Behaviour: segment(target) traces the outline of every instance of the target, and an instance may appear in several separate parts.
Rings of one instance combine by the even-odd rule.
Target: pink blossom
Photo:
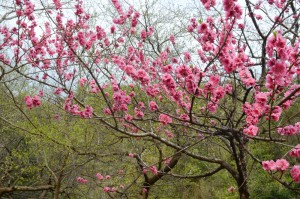
[[[255,96],[255,98],[256,102],[262,105],[264,105],[267,101],[267,94],[262,92],[258,92]]]
[[[276,163],[272,160],[268,161],[263,161],[262,163],[263,169],[267,171],[276,170],[277,166],[276,168]]]
[[[145,188],[144,187],[142,191],[145,193],[149,191]]]
[[[29,96],[25,96],[25,103],[28,109],[31,109],[36,107],[41,106],[41,104],[40,97],[37,95],[36,95],[32,97]]]
[[[299,133],[300,131],[300,122],[298,122],[294,124],[294,126],[296,129],[297,133]]]
[[[80,116],[83,118],[92,118],[93,112],[93,108],[90,106],[86,106],[85,110],[84,110],[80,112]]]
[[[216,0],[201,0],[202,4],[204,5],[205,9],[209,10],[211,7],[216,5]]]
[[[145,175],[147,172],[147,168],[144,167],[142,171]]]
[[[198,25],[198,32],[199,34],[204,33],[206,32],[208,28],[208,23],[207,25],[204,21],[204,23],[201,23],[199,27]]]
[[[21,0],[15,0],[17,6],[19,6],[23,3],[22,2]]]
[[[105,46],[109,46],[110,42],[108,38],[105,38],[104,41]],[[108,61],[108,60],[107,59],[107,61]]]
[[[197,22],[196,18],[191,18],[190,21],[193,28],[196,28],[197,26]]]
[[[300,156],[300,144],[299,144],[289,152],[289,155],[294,157],[299,158]]]
[[[183,53],[184,55],[184,61],[186,62],[190,62],[191,60],[191,56],[189,52],[185,52]]]
[[[141,110],[145,110],[145,104],[142,102],[138,102],[138,105]]]
[[[274,77],[272,77],[269,73],[266,77],[266,84],[265,82],[266,88],[268,88],[270,90],[274,88]]]
[[[255,15],[255,16],[257,20],[262,20],[262,16],[258,14]]]
[[[134,157],[134,154],[133,153],[129,153],[128,156],[132,158]]]
[[[88,80],[84,77],[83,76],[80,80],[80,85],[81,87],[84,86],[84,85],[87,81]]]
[[[166,130],[165,129],[165,134],[166,134],[168,138],[173,138],[173,135],[170,131]]]
[[[103,174],[102,176],[100,173],[97,173],[96,176],[98,180],[104,180]]]
[[[193,26],[189,25],[187,27],[187,31],[189,32],[193,32],[194,29]]]
[[[150,171],[155,175],[159,174],[158,173],[158,172],[157,168],[153,165],[149,167]]]
[[[136,27],[138,23],[138,19],[140,15],[140,13],[136,12],[135,12],[133,17],[132,18],[131,23],[132,29],[136,29],[134,28]]]
[[[282,108],[286,109],[286,110],[292,105],[293,101],[292,100],[288,100],[286,101],[282,104]],[[278,117],[278,119],[279,119],[279,118]]]
[[[217,109],[218,106],[219,105],[213,102],[208,102],[206,108],[209,112],[215,113]]]
[[[172,123],[172,118],[165,114],[160,114],[159,117],[159,121],[165,125],[170,124],[168,123]]]
[[[243,30],[244,28],[244,24],[238,24],[238,27]]]
[[[167,88],[168,90],[172,90],[176,88],[175,82],[171,75],[169,74],[164,74],[162,78],[163,83]]]
[[[55,4],[55,9],[58,10],[62,8],[62,4],[61,4],[60,0],[53,0],[54,6]]]
[[[274,121],[278,121],[280,118],[282,111],[281,107],[277,106],[275,106],[272,112],[271,117]]]
[[[157,106],[156,102],[152,101],[151,100],[149,104],[149,108],[151,111],[155,111],[158,110],[158,104]]]
[[[116,27],[114,25],[110,27],[110,32],[113,34],[115,31]]]
[[[107,115],[111,115],[112,113],[110,109],[108,108],[104,108],[103,113]]]
[[[33,13],[35,5],[29,1],[25,1],[25,6],[24,13],[27,17],[31,18],[29,17],[33,17],[30,15]]]
[[[125,41],[123,37],[119,37],[121,38],[118,38],[117,42],[118,40],[118,43],[124,43]]]
[[[189,115],[185,114],[181,114],[179,118],[182,120],[187,121],[191,120],[190,119]]]
[[[275,163],[273,160],[268,161],[264,161],[262,162],[263,168],[264,170],[269,171],[278,171],[276,170],[285,171],[289,166],[289,162],[284,159],[278,159],[278,161],[277,159]]]
[[[175,36],[174,35],[170,35],[170,38],[169,38],[172,44],[174,45],[175,43]]]
[[[147,32],[144,30],[142,30],[141,33],[141,38],[144,42],[146,40],[147,36]]]
[[[132,36],[135,32],[136,31],[134,27],[130,28],[130,34],[132,34]]]
[[[171,158],[168,158],[164,160],[164,164],[169,165],[171,162]]]
[[[287,125],[289,126],[286,126],[282,128],[277,128],[277,132],[281,135],[294,135],[299,132],[297,128],[296,127],[292,125]]]
[[[56,88],[54,92],[55,95],[59,95],[63,90],[62,88]]]
[[[226,17],[227,19],[230,18],[235,18],[240,19],[242,16],[243,12],[241,7],[237,4],[235,0],[223,0],[223,3],[224,9],[226,13]]]
[[[32,104],[32,98],[29,96],[25,96],[25,103],[27,107],[27,108],[31,109],[33,105]]]
[[[126,114],[125,116],[125,120],[128,121],[132,121],[133,118],[134,117],[129,114]]]
[[[255,103],[251,105],[247,102],[243,105],[243,110],[246,114],[246,121],[248,125],[254,125],[258,123],[260,115],[261,116],[263,112],[262,106],[260,104],[256,103]]]
[[[166,65],[162,67],[162,71],[165,73],[170,73],[173,69],[173,68],[171,64],[167,64],[169,65]]]
[[[294,182],[299,183],[300,183],[300,165],[295,165],[295,167],[294,165],[290,171],[290,173]]]
[[[77,182],[84,184],[88,183],[88,180],[85,179],[81,177],[77,177],[76,181],[77,179]]]
[[[257,126],[253,125],[250,125],[250,126],[244,129],[243,132],[248,135],[252,136],[256,136],[258,132],[258,130],[259,130]]]
[[[111,178],[111,176],[110,175],[106,175],[105,177],[107,180]]]
[[[191,74],[192,74],[192,72],[190,68],[191,67],[189,67],[185,65],[181,65],[177,67],[176,70],[177,76],[186,77]]]
[[[150,77],[149,76],[145,71],[146,70],[141,69],[139,70],[137,70],[136,73],[137,78],[140,80],[143,85],[147,85],[150,81]]]
[[[144,116],[143,110],[142,112],[140,109],[136,108],[134,109],[135,115],[137,118],[143,118]]]
[[[226,94],[230,94],[232,91],[232,85],[230,84],[226,84],[225,86],[225,90]]]
[[[220,80],[220,76],[218,75],[213,75],[215,76],[210,76],[209,83],[213,86],[217,86],[218,85]]]
[[[225,92],[223,87],[221,86],[220,86],[216,88],[213,93],[214,98],[218,101],[222,99],[225,95]]]
[[[150,36],[154,33],[154,27],[150,26],[147,31],[147,35]]]
[[[37,107],[41,105],[40,97],[38,95],[34,95],[36,96],[32,97],[32,101],[33,107]]]
[[[44,94],[43,90],[40,90],[39,92],[39,96],[42,97],[44,96]]]
[[[106,192],[110,192],[111,188],[110,190],[110,187],[104,187],[103,191]]]
[[[204,135],[203,134],[199,132],[197,136],[199,140],[203,139],[204,137]]]
[[[239,74],[241,79],[246,86],[254,86],[256,82],[254,78],[252,78],[251,74],[248,68],[242,68],[244,69],[239,70]]]
[[[273,74],[279,77],[285,74],[286,72],[286,67],[284,63],[282,62],[276,62],[275,65],[272,66],[271,71]]]
[[[287,160],[283,159],[277,159],[275,165],[276,163],[276,169],[279,170],[283,171],[287,169],[289,166],[289,162]]]

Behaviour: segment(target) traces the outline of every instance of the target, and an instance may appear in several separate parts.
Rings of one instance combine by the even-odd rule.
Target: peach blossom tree
[[[58,96],[65,101],[60,107],[72,117],[96,121],[103,125],[117,137],[128,140],[135,140],[136,144],[123,150],[122,156],[134,159],[143,182],[139,189],[139,197],[146,198],[151,194],[151,188],[165,176],[181,179],[209,177],[221,171],[226,171],[236,183],[235,188],[241,198],[250,198],[248,183],[251,174],[250,163],[257,164],[276,181],[295,192],[299,192],[300,172],[299,158],[300,148],[293,139],[300,133],[299,113],[290,111],[298,108],[297,104],[300,91],[299,81],[300,69],[299,33],[300,1],[296,0],[240,1],[234,0],[201,0],[201,17],[187,19],[184,32],[180,37],[170,31],[168,39],[160,43],[156,41],[160,30],[143,20],[143,14],[133,7],[118,0],[111,1],[115,9],[115,17],[110,24],[101,24],[101,19],[97,20],[95,26],[89,23],[91,15],[86,12],[81,0],[65,5],[73,7],[71,13],[64,9],[64,5],[58,0],[53,0],[53,10],[41,3],[41,8],[37,10],[35,4],[28,0],[14,0],[13,18],[9,24],[3,19],[0,26],[0,82],[18,81],[9,77],[11,73],[26,79],[30,84],[40,85],[44,88],[24,97],[23,106],[30,110],[37,109],[54,96]],[[282,147],[280,156],[266,160],[253,152],[253,146],[259,147],[261,143]],[[181,171],[176,167],[183,158],[187,161],[191,160],[205,163],[210,166],[192,175]],[[133,184],[120,183],[103,185],[103,191],[111,197],[124,196]],[[99,182],[109,180],[112,176],[95,173],[92,178]],[[92,180],[78,175],[76,181],[89,187]],[[156,153],[149,158],[144,151],[151,146],[156,146]],[[78,95],[78,89],[84,97]]]

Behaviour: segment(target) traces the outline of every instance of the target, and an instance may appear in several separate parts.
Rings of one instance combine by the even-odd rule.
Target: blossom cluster
[[[286,135],[290,136],[291,135],[295,135],[300,133],[300,122],[298,122],[294,125],[289,125],[281,128],[277,128],[277,132],[281,135]]]
[[[169,116],[165,114],[160,114],[159,116],[159,120],[162,124],[166,125],[170,123],[172,123],[172,118]]]
[[[287,160],[283,159],[278,159],[278,161],[277,159],[275,163],[273,160],[267,161],[263,161],[262,164],[264,170],[269,171],[283,171],[287,170],[289,166],[289,162]]]
[[[63,106],[65,111],[66,111],[74,115],[78,115],[83,118],[91,118],[93,114],[93,108],[90,106],[86,105],[84,110],[80,110],[80,106],[76,104],[73,104],[72,101],[74,97],[74,95],[72,92],[66,99]]]
[[[294,182],[300,183],[300,165],[295,165],[295,167],[294,165],[290,171],[290,173]]]
[[[300,144],[296,145],[296,147],[292,149],[289,153],[289,155],[295,157],[299,158],[300,156]]]
[[[106,175],[105,178],[102,174],[98,173],[97,172],[96,177],[97,179],[101,181],[105,180],[104,179],[108,180],[112,178],[111,177],[110,175]],[[105,186],[103,189],[104,192],[115,192],[118,190],[116,189],[118,188],[114,187]],[[121,187],[119,188],[124,189],[124,186],[122,185],[119,186]]]
[[[187,125],[189,121],[193,121],[197,124],[198,115],[200,120],[225,109],[220,104],[227,94],[233,97],[241,86],[246,92],[245,97],[246,102],[252,95],[252,101],[242,103],[242,110],[246,120],[240,123],[244,134],[250,136],[258,136],[260,122],[264,119],[276,122],[280,121],[283,109],[288,109],[300,94],[299,85],[295,85],[296,76],[300,76],[299,57],[299,40],[291,42],[287,39],[284,32],[280,30],[275,31],[264,38],[266,63],[261,63],[266,69],[265,83],[261,84],[252,69],[254,56],[248,56],[249,48],[237,39],[235,32],[245,30],[245,24],[238,24],[238,20],[242,19],[243,11],[237,0],[222,0],[225,16],[217,19],[210,16],[202,19],[191,18],[187,26],[187,30],[198,43],[199,48],[194,51],[176,49],[178,41],[172,33],[169,39],[172,47],[163,45],[152,56],[148,56],[148,40],[154,33],[154,27],[148,26],[140,29],[139,24],[140,13],[135,11],[131,5],[126,11],[118,0],[111,0],[118,14],[108,31],[99,25],[92,29],[88,24],[90,15],[84,11],[82,1],[76,1],[75,10],[76,19],[65,19],[60,0],[53,0],[55,7],[53,19],[53,23],[45,22],[41,35],[36,33],[39,25],[34,16],[35,6],[30,0],[15,0],[17,18],[15,28],[0,27],[1,40],[0,49],[11,47],[15,60],[20,64],[26,63],[32,66],[32,70],[37,71],[37,78],[39,82],[46,82],[51,84],[50,78],[64,88],[55,88],[54,94],[59,95],[64,91],[70,94],[66,97],[63,107],[65,111],[82,118],[92,118],[94,109],[90,106],[78,103],[74,104],[74,95],[68,87],[75,81],[88,94],[95,96],[101,96],[105,100],[104,116],[113,116],[125,130],[134,133],[139,132],[139,125],[131,123],[152,117],[161,123],[157,129],[166,128],[174,121]],[[290,164],[284,159],[263,161],[263,168],[267,171],[286,171]],[[275,128],[280,135],[295,135],[300,133],[300,121],[294,125]],[[30,109],[41,106],[41,95],[25,96],[25,106]],[[294,166],[291,170],[291,175],[295,182],[300,182],[300,166]],[[216,0],[200,0],[207,10],[216,5]],[[268,0],[268,4],[283,8],[286,1],[282,0]],[[176,111],[169,113],[169,109],[162,104],[166,101],[176,104]],[[294,157],[300,157],[299,144],[288,153]],[[143,92],[147,95],[148,103],[137,97],[136,90]],[[0,61],[11,66],[11,60],[1,52]],[[199,66],[195,59],[194,52],[196,52],[205,67]],[[250,17],[254,17],[258,20],[263,20],[262,16],[256,13],[249,13]],[[100,86],[101,77],[107,77],[108,85]],[[117,188],[111,187],[104,187],[104,192],[115,192]],[[110,179],[108,175],[104,177],[99,173],[95,175],[99,180]],[[174,136],[169,130],[162,129],[166,136],[170,138]],[[133,38],[127,43],[127,34],[135,35],[138,41]],[[158,174],[156,166],[150,166],[150,171],[154,174]],[[253,8],[259,10],[263,2],[259,1]],[[87,183],[86,179],[78,177],[77,181],[81,183]],[[218,126],[217,120],[210,123],[211,127]],[[113,91],[104,90],[109,86]],[[278,16],[275,23],[281,20]],[[52,29],[52,24],[57,28]]]
[[[29,96],[25,96],[25,103],[27,108],[30,109],[40,106],[41,106],[41,101],[39,96],[37,95],[36,95],[32,97]]]
[[[77,179],[77,182],[84,184],[88,183],[88,180],[81,177],[77,177],[76,181]]]

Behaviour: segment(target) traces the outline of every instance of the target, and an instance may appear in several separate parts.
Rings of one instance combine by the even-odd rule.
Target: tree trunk
[[[241,188],[239,185],[239,199],[249,199],[250,197],[250,195],[248,189],[247,182],[245,182],[242,186],[241,184]]]
[[[248,181],[247,161],[245,153],[245,149],[247,141],[242,137],[236,133],[233,132],[233,137],[228,141],[230,141],[230,145],[232,149],[233,154],[232,154],[234,158],[238,173],[238,177],[234,179],[237,181],[239,196],[240,199],[249,199],[250,195],[248,189],[248,184],[247,179]]]
[[[54,199],[59,199],[60,190],[61,184],[61,176],[59,176],[58,180],[55,186],[54,195]]]
[[[250,195],[248,189],[248,174],[247,165],[247,161],[245,153],[244,147],[246,147],[241,139],[240,141],[239,139],[239,160],[241,173],[240,174],[240,178],[239,189],[240,199],[249,199],[250,197]]]

